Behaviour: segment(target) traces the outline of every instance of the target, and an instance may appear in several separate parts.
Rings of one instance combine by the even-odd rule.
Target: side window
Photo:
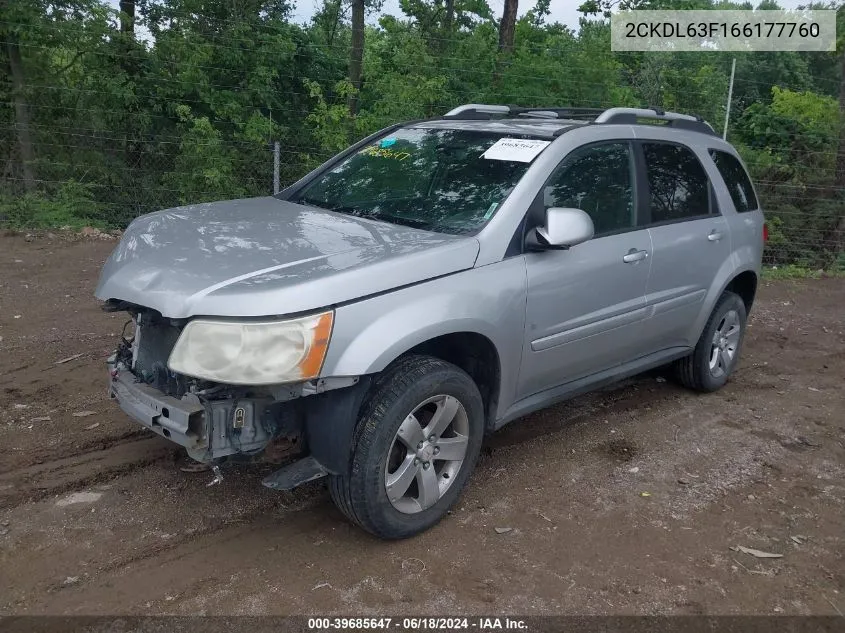
[[[679,145],[660,143],[644,143],[643,148],[650,194],[651,223],[681,220],[710,214],[709,181],[703,167],[693,152],[688,148]]]
[[[750,179],[739,160],[729,153],[711,149],[709,153],[726,185],[737,212],[746,212],[756,210],[759,206]]]
[[[578,208],[588,213],[592,218],[597,235],[630,228],[636,225],[634,206],[633,177],[634,170],[632,153],[628,143],[620,142],[590,146],[576,150],[565,158],[552,175],[543,190],[544,208],[563,207]]]

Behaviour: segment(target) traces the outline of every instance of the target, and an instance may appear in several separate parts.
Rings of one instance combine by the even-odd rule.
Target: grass
[[[825,277],[845,278],[845,270],[841,269],[833,269],[829,270],[813,269],[803,266],[795,264],[789,264],[781,266],[764,266],[762,270],[762,276],[764,280],[808,279],[819,279]]]

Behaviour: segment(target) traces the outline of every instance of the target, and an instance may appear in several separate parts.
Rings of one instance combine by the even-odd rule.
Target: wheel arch
[[[758,276],[756,272],[752,270],[745,270],[735,275],[726,285],[723,289],[720,295],[727,291],[735,293],[742,299],[746,309],[746,313],[749,314],[755,298],[758,285]]]
[[[496,414],[501,386],[501,365],[498,351],[492,340],[485,335],[472,331],[460,331],[436,336],[413,346],[401,355],[414,354],[422,354],[435,357],[457,366],[471,377],[481,393],[485,412],[485,429],[492,429]]]
[[[748,313],[754,301],[758,284],[758,273],[755,267],[750,266],[731,269],[727,267],[728,261],[714,281],[713,285],[707,295],[703,309],[690,333],[690,341],[693,347],[701,335],[712,312],[725,291],[730,291],[739,295],[742,299]]]

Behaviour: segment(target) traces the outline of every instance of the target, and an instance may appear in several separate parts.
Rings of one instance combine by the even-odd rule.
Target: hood
[[[152,308],[171,318],[198,316],[267,316],[305,312],[473,267],[478,251],[478,241],[471,237],[442,234],[345,215],[266,197],[186,206],[141,216],[132,222],[104,266],[95,294],[101,300],[117,299]]]

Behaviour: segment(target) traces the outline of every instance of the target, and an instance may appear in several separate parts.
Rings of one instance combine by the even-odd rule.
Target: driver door
[[[528,280],[525,335],[518,391],[520,397],[526,397],[619,365],[647,353],[642,341],[643,322],[647,312],[645,298],[652,252],[651,238],[647,229],[638,227],[635,162],[631,145],[625,141],[613,141],[584,146],[569,154],[552,174],[542,191],[544,211],[551,207],[578,207],[591,215],[595,228],[595,237],[567,250],[552,250],[525,253]]]

